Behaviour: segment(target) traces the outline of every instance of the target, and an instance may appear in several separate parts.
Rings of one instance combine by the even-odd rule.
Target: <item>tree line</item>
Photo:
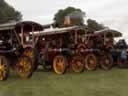
[[[58,10],[57,14],[56,12],[53,19],[54,23],[54,26],[57,27],[61,28],[62,27],[67,27],[66,24],[64,24],[66,17],[71,17],[66,19],[70,19],[70,24],[67,26],[71,26],[75,25],[82,26],[80,25],[84,26],[85,25],[84,22],[84,18],[86,18],[86,13],[80,9],[78,8],[70,7],[66,7],[68,8]],[[4,0],[0,0],[0,24],[8,22],[13,20],[14,21],[18,21],[22,20],[22,16],[21,12],[20,12],[16,10],[11,6]],[[90,29],[90,30],[95,31],[102,29],[104,29],[105,28],[103,24],[99,24],[96,20],[90,19],[88,19],[87,22],[86,26]]]
[[[6,4],[5,0],[0,0],[0,24],[8,22],[13,20],[14,21],[18,21],[22,19],[22,15],[21,12],[20,12],[16,10],[11,6],[7,3]]]

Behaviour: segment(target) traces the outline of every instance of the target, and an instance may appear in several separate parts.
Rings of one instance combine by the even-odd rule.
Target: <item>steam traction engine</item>
[[[14,34],[13,31],[10,31],[6,30],[6,28],[3,29],[3,28],[4,27],[0,28],[0,80],[6,80],[8,77],[9,73],[9,69],[10,63],[8,59],[9,58],[10,60],[11,55],[14,53],[15,49],[15,48],[18,43],[16,40],[17,40],[15,32]]]
[[[17,72],[19,76],[23,78],[27,78],[31,77],[33,72],[36,65],[36,53],[37,55],[36,48],[36,44],[38,39],[38,35],[37,37],[34,37],[34,32],[38,33],[43,30],[42,24],[41,26],[40,24],[30,21],[25,21],[23,22],[17,22],[6,24],[1,25],[0,28],[0,80],[4,80],[7,79],[9,72],[10,67],[12,67]]]
[[[120,37],[123,35],[121,33],[114,30],[106,29],[102,29],[104,30],[96,31],[94,34],[95,38],[96,36],[95,44],[98,46],[96,46],[98,50],[99,50],[97,54],[98,60],[99,62],[97,63],[101,66],[100,67],[106,70],[110,69],[112,67],[114,62],[113,63],[113,58],[112,51],[115,50],[114,46],[114,42],[115,44],[114,38]]]
[[[46,65],[50,65],[54,70],[57,74],[63,74],[69,66],[73,71],[77,72],[81,72],[84,70],[84,66],[87,70],[94,70],[99,66],[104,69],[107,70],[111,68],[113,64],[113,59],[111,54],[111,50],[114,49],[114,37],[120,37],[122,34],[119,32],[113,30],[107,29],[99,31],[93,32],[87,32],[87,28],[85,26],[77,27],[79,26],[75,26],[73,27],[69,27],[57,29],[55,29],[44,31],[40,34],[39,40],[37,44],[40,54],[39,58],[40,63],[44,62],[44,67],[46,67]]]
[[[76,72],[81,72],[84,70],[84,66],[89,70],[93,70],[96,68],[97,64],[97,60],[95,55],[94,53],[98,50],[91,48],[91,46],[93,42],[89,41],[90,38],[88,37],[90,36],[87,32],[86,34],[86,29],[85,27],[81,27],[76,26],[72,27],[69,27],[57,29],[47,31],[43,31],[40,35],[37,45],[40,53],[40,59],[42,59],[46,61],[47,63],[43,64],[46,66],[48,64],[52,65],[51,66],[57,74],[63,74],[66,70],[69,66],[70,67]],[[43,60],[38,60],[41,61]],[[88,45],[89,43],[89,47]]]
[[[35,32],[39,34],[41,30],[42,31],[43,30],[43,26],[35,22],[29,21],[25,21],[23,22],[17,23],[15,28],[16,32],[20,39],[21,48],[20,49],[20,53],[19,51],[20,57],[18,58],[18,62],[15,67],[16,71],[19,75],[20,76],[24,78],[27,78],[32,76],[32,74],[36,68],[37,64],[37,55],[38,53],[36,45],[38,40],[39,36],[34,37],[36,36],[34,34]]]

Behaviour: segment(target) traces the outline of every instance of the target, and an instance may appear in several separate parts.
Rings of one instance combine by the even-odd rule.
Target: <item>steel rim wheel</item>
[[[64,74],[64,73],[66,69],[66,58],[65,60],[64,56],[58,55],[60,56],[56,56],[53,61],[53,68],[55,72],[55,73],[60,74]]]
[[[36,52],[31,48],[25,48],[25,50],[22,55],[22,56],[26,56],[30,58],[33,66],[34,72],[37,68],[38,66],[38,62],[37,64],[38,60],[34,59],[39,57],[36,57],[36,56],[34,52]],[[36,63],[36,61],[37,61],[37,62]]]
[[[111,55],[110,54],[106,54],[102,56],[101,59],[101,64],[100,64],[102,69],[107,70],[111,69],[113,64],[113,59]]]
[[[93,54],[88,54],[85,58],[85,67],[86,69],[92,71],[90,70],[95,70],[97,66],[97,59],[95,55]]]
[[[3,81],[1,80],[6,80],[8,76],[9,72],[9,67],[6,57],[2,56],[0,56],[0,80]]]
[[[33,69],[32,64],[32,62],[30,58],[26,56],[23,56],[19,58],[18,63],[16,66],[16,70],[18,74],[21,78],[28,78],[32,76]]]
[[[72,60],[71,61],[71,66],[73,71],[79,73],[83,71],[84,69],[84,65],[82,56],[73,56]]]

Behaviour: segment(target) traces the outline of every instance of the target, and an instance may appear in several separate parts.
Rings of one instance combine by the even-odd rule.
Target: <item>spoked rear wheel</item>
[[[7,79],[9,74],[9,65],[6,57],[4,56],[0,56],[0,80],[2,81]]]
[[[30,58],[26,56],[22,56],[18,59],[18,63],[16,65],[16,71],[18,75],[22,78],[30,78],[32,76],[33,70],[33,66],[32,62]]]
[[[113,64],[113,60],[112,55],[108,54],[104,54],[104,55],[100,57],[100,65],[102,69],[107,70],[111,69]]]
[[[64,73],[66,70],[67,61],[65,57],[61,55],[59,55],[55,57],[53,61],[53,68],[55,72],[55,73],[60,74],[64,74]]]
[[[77,56],[73,56],[70,64],[71,64],[71,67],[73,71],[79,73],[83,71],[84,69],[84,60],[82,56],[80,55],[75,55]]]
[[[93,54],[87,54],[87,56],[85,58],[85,67],[86,69],[91,71],[96,69],[97,65],[97,59],[95,55]]]

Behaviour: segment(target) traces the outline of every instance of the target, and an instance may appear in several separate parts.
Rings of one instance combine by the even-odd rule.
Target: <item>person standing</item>
[[[127,53],[125,48],[124,48],[121,53],[121,61],[123,65],[126,64],[127,57]]]

